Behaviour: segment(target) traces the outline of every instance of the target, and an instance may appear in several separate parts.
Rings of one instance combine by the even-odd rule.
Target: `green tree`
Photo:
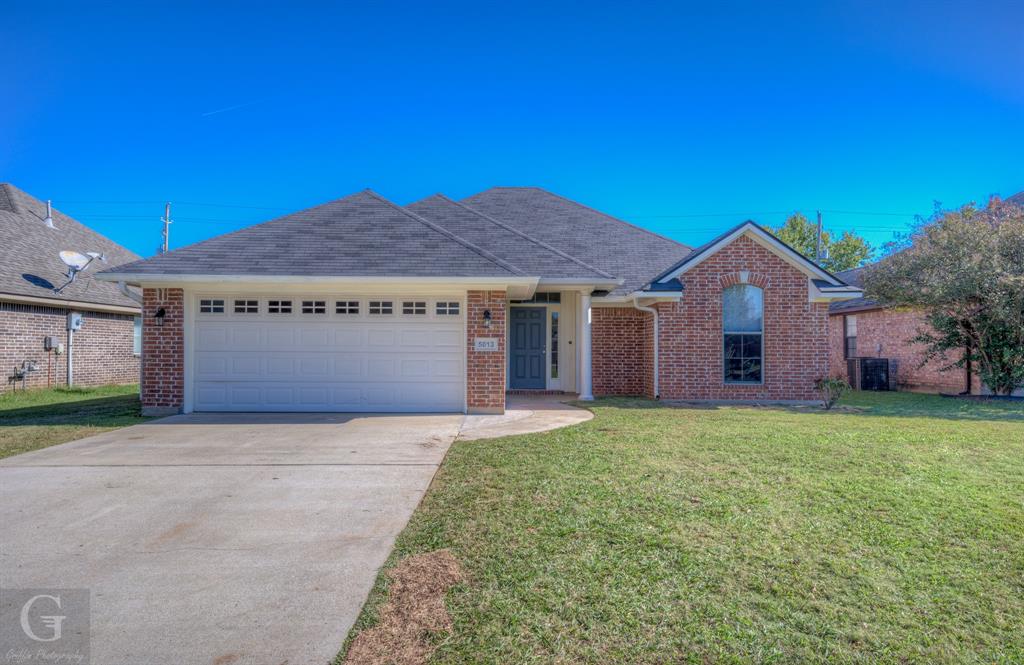
[[[829,232],[822,230],[822,250],[827,253],[827,257],[821,261],[821,266],[833,273],[854,268],[861,265],[870,259],[875,251],[864,239],[850,231],[844,231],[837,240]],[[788,218],[784,224],[771,230],[776,236],[808,258],[815,260],[817,241],[817,226],[801,213],[796,212]]]
[[[953,350],[959,358],[945,368],[962,367],[970,360],[983,381],[997,394],[1009,394],[1024,383],[1024,209],[994,200],[982,209],[970,205],[954,211],[937,211],[933,217],[924,221],[903,241],[889,245],[889,255],[864,271],[864,282],[867,295],[892,305],[923,308],[929,326],[918,331],[916,340],[927,348],[926,361]]]

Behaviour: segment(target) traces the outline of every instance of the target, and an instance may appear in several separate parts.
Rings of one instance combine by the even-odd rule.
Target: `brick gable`
[[[746,236],[741,236],[681,276],[685,294],[679,303],[657,303],[659,314],[660,391],[662,399],[718,399],[817,400],[814,381],[827,375],[829,370],[828,304],[808,302],[808,276]],[[746,282],[764,288],[764,358],[763,383],[758,385],[725,384],[723,373],[722,292],[729,285]]]

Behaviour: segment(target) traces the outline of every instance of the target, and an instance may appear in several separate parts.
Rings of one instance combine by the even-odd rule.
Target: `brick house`
[[[890,307],[873,299],[862,296],[856,298],[834,302],[829,307],[830,375],[850,380],[847,360],[853,358],[885,358],[896,361],[896,382],[901,390],[951,394],[987,394],[992,392],[965,368],[942,369],[960,358],[948,355],[925,362],[925,348],[913,341],[919,330],[928,326],[923,313],[915,309]],[[843,282],[862,287],[864,267],[836,273]],[[1008,203],[1024,206],[1024,191],[1007,199]]]
[[[816,401],[814,382],[829,372],[828,306],[832,302],[861,296],[861,292],[812,263],[751,221],[741,224],[696,250],[538,188],[494,188],[457,202],[439,194],[402,207],[368,190],[165,254],[103,271],[98,278],[143,288],[143,404],[148,413],[207,411],[451,411],[503,412],[507,391],[560,391],[591,399],[596,395],[640,395],[670,400]]]
[[[141,305],[122,293],[117,284],[95,280],[96,264],[91,265],[57,294],[55,290],[65,284],[67,267],[60,259],[60,251],[95,252],[103,254],[108,266],[138,260],[138,256],[56,210],[49,212],[51,225],[47,225],[48,205],[11,185],[4,183],[0,185],[0,368],[2,372],[1,391],[72,383],[77,386],[138,383],[141,346]],[[69,314],[81,315],[79,329],[69,333]]]
[[[925,356],[924,348],[913,341],[919,330],[928,326],[924,314],[915,309],[889,307],[868,298],[861,297],[852,300],[831,304],[829,312],[829,326],[831,375],[850,381],[847,360],[851,358],[885,358],[896,361],[896,381],[898,389],[915,392],[984,395],[992,393],[980,380],[978,376],[969,372],[967,367],[941,370],[958,358],[948,354],[923,363]],[[837,276],[852,284],[860,285],[859,269],[837,273]],[[1024,395],[1024,389],[1019,389],[1014,395]]]
[[[851,381],[846,360],[853,358],[885,358],[896,361],[896,378],[899,389],[922,392],[957,394],[966,391],[968,378],[966,369],[941,371],[953,358],[936,358],[923,365],[924,349],[913,341],[918,331],[927,324],[922,313],[913,309],[888,307],[870,298],[862,297],[832,304],[829,310],[830,354],[831,374]],[[838,273],[838,277],[848,283],[860,286],[863,267]]]

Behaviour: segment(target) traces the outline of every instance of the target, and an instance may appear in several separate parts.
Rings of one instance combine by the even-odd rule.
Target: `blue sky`
[[[700,243],[745,218],[776,225],[792,210],[825,210],[826,227],[857,230],[879,245],[938,201],[950,206],[1024,190],[1024,4],[1016,2],[960,3],[763,3],[536,3],[292,3],[275,7],[263,3],[77,4],[6,3],[0,38],[5,80],[0,95],[0,180],[12,182],[145,256],[158,245],[163,200],[174,202],[172,248],[369,187],[402,204],[439,191],[459,198],[494,185],[539,185],[690,244]]]

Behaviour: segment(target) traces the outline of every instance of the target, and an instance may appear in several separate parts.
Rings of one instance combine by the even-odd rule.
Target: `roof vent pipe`
[[[53,229],[56,228],[53,222],[52,215],[52,211],[51,200],[46,200],[46,215],[43,221],[46,227]]]

